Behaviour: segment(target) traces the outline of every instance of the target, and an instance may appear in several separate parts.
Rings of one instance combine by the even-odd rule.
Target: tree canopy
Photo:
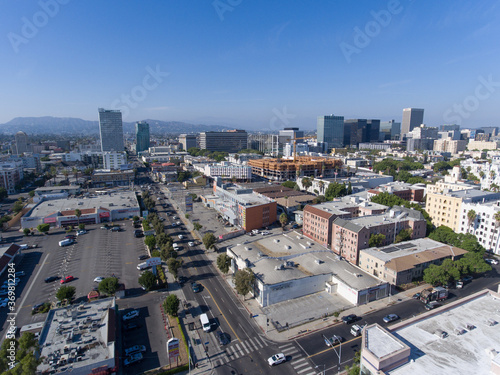
[[[222,273],[227,274],[229,270],[231,262],[231,257],[224,253],[225,254],[220,254],[217,258],[217,265],[219,269],[220,269]]]
[[[251,269],[245,268],[246,269],[236,271],[234,275],[234,282],[237,293],[244,296],[252,290],[253,284],[255,280],[255,276]]]
[[[385,241],[386,237],[384,234],[380,233],[378,234],[372,234],[369,239],[368,243],[369,247],[379,247],[383,245]]]

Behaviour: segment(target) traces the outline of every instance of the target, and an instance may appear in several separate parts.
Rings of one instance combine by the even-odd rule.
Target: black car
[[[199,284],[195,282],[193,282],[192,284],[191,282],[191,287],[193,292],[196,293],[200,292],[201,288],[200,289],[200,284]]]
[[[40,304],[35,304],[32,308],[33,311],[36,312],[45,305],[43,304],[45,303],[38,303]]]
[[[141,255],[137,258],[140,260],[144,260],[149,258],[149,256],[147,255]]]
[[[182,285],[187,281],[187,278],[183,276],[179,276],[178,279],[179,284]]]
[[[56,276],[51,276],[45,279],[45,283],[49,283],[60,279],[60,277]]]
[[[134,237],[138,238],[143,236],[143,234],[142,230],[135,230],[134,233]]]
[[[217,331],[216,333],[218,340],[219,344],[222,346],[229,344],[230,340],[229,339],[228,334],[224,333],[220,331]]]
[[[351,314],[343,317],[342,318],[343,323],[348,324],[350,324],[358,320],[358,318],[355,314]]]
[[[128,323],[130,324],[125,324],[123,328],[124,328],[125,331],[130,331],[140,328],[140,325],[135,323]]]

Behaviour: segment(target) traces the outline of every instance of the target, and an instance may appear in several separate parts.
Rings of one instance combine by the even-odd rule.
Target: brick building
[[[426,221],[421,212],[403,207],[399,206],[394,206],[390,210],[383,214],[347,219],[337,217],[332,224],[332,250],[336,253],[344,257],[350,262],[354,264],[358,264],[360,250],[368,248],[371,235],[378,234],[382,234],[386,236],[382,246],[386,246],[395,242],[396,235],[404,229],[412,229],[412,239],[423,238],[426,234]]]
[[[408,201],[417,202],[422,202],[425,194],[425,184],[423,187],[419,184],[414,185],[402,182],[397,181],[386,184],[381,185],[373,189],[369,189],[367,196],[369,199],[374,196],[384,192],[397,196]]]

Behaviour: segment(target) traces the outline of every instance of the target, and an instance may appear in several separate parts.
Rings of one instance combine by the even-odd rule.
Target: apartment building
[[[471,203],[463,203],[461,207],[461,215],[458,226],[458,233],[470,233],[475,235],[480,243],[486,250],[491,251],[497,254],[500,254],[500,239],[499,228],[500,222],[495,219],[495,217],[500,211],[500,201],[494,199],[494,201]],[[471,221],[468,217],[468,212],[472,210],[476,213],[476,217]]]
[[[347,219],[337,217],[332,224],[332,250],[350,262],[357,265],[359,260],[359,251],[369,247],[369,239],[371,235],[377,234],[381,234],[385,235],[384,246],[394,243],[397,235],[404,229],[412,229],[412,239],[423,238],[426,234],[426,221],[421,212],[403,207],[395,206],[383,214]]]
[[[344,199],[335,201],[327,202],[316,205],[307,205],[303,211],[303,234],[317,242],[327,247],[331,247],[332,243],[332,224],[336,218],[348,218],[380,214],[384,213],[388,207],[378,204],[366,201],[361,202],[358,197],[345,197]]]
[[[250,180],[252,177],[252,168],[249,166],[234,164],[227,162],[220,162],[222,163],[208,164],[203,167],[203,172],[205,176],[214,178],[217,177],[231,178],[235,178],[239,180]]]
[[[461,161],[461,167],[465,169],[465,170],[479,178],[481,187],[481,189],[492,189],[492,184],[494,188],[500,186],[500,156],[491,156],[491,162],[483,160],[477,161],[473,159],[469,159]]]
[[[426,210],[430,216],[434,225],[439,226],[443,225],[451,228],[455,231],[459,231],[462,218],[462,203],[482,203],[493,200],[500,199],[500,193],[494,193],[477,190],[468,189],[468,190],[451,191],[445,190],[441,193],[427,193]]]
[[[399,285],[411,283],[412,281],[423,277],[423,271],[431,264],[439,265],[446,259],[456,260],[462,257],[467,251],[456,247],[450,246],[428,238],[421,238],[410,241],[407,241],[378,248],[370,248],[361,250],[359,258],[359,267],[365,271],[393,285]]]
[[[0,162],[0,187],[5,188],[8,194],[16,194],[16,185],[18,185],[23,178],[24,174],[23,169],[23,161],[11,161],[9,162]]]
[[[375,196],[384,192],[397,196],[408,201],[415,202],[422,202],[425,194],[425,185],[421,184],[416,184],[414,185],[402,182],[397,181],[386,184],[381,185],[376,188],[368,190],[367,197],[369,199]]]
[[[498,142],[494,141],[472,141],[471,139],[467,145],[467,149],[470,150],[494,150],[498,149]]]

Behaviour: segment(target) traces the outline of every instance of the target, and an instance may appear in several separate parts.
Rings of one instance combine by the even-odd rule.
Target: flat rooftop
[[[106,208],[111,210],[118,209],[126,209],[139,206],[134,192],[130,191],[121,191],[119,192],[106,194],[86,197],[68,198],[44,201],[39,203],[31,212],[30,217],[45,217],[55,212],[68,211],[78,209],[82,210],[87,209],[94,209],[100,207]]]
[[[48,192],[57,191],[74,190],[78,190],[82,188],[80,186],[72,185],[65,185],[63,186],[56,186],[44,187],[40,187],[35,190],[35,192]]]
[[[412,324],[404,325],[399,329],[395,327],[392,333],[399,339],[411,347],[411,355],[408,363],[387,373],[394,375],[447,374],[453,375],[464,374],[489,374],[492,360],[498,361],[498,353],[500,349],[500,299],[498,294],[490,291],[476,293],[475,298],[465,302],[458,301],[451,306],[447,305],[427,313]],[[449,335],[443,339],[436,333],[443,330]]]
[[[336,214],[346,213],[346,211],[342,211],[347,208],[351,208],[360,207],[369,208],[373,210],[384,210],[388,208],[387,206],[375,203],[368,201],[363,201],[358,197],[347,196],[339,200],[330,201],[319,204],[314,206],[315,208]]]
[[[331,250],[309,239],[298,232],[293,231],[284,234],[264,236],[255,240],[247,240],[230,248],[230,250],[243,259],[247,259],[252,264],[251,268],[265,284],[274,284],[315,275],[331,275],[340,279],[356,290],[360,290],[385,283],[340,258]],[[276,267],[283,268],[276,271]]]
[[[365,334],[366,335],[365,340],[367,349],[378,358],[381,359],[391,354],[392,354],[409,347],[403,343],[377,324],[366,327]]]
[[[104,362],[109,362],[114,368],[115,346],[115,333],[116,325],[114,309],[115,305],[115,298],[108,298],[84,304],[50,310],[46,319],[44,327],[41,332],[39,342],[43,361],[36,369],[41,372],[54,370],[58,372],[73,371],[79,373],[78,369],[91,365],[100,365]]]
[[[398,223],[402,220],[406,220],[411,219],[415,220],[415,216],[423,215],[418,211],[411,209],[402,208],[398,206],[395,206],[388,211],[382,214],[377,214],[345,219],[338,218],[334,221],[341,224],[343,219],[348,224],[360,227],[358,228],[376,226],[384,224],[393,224]]]

